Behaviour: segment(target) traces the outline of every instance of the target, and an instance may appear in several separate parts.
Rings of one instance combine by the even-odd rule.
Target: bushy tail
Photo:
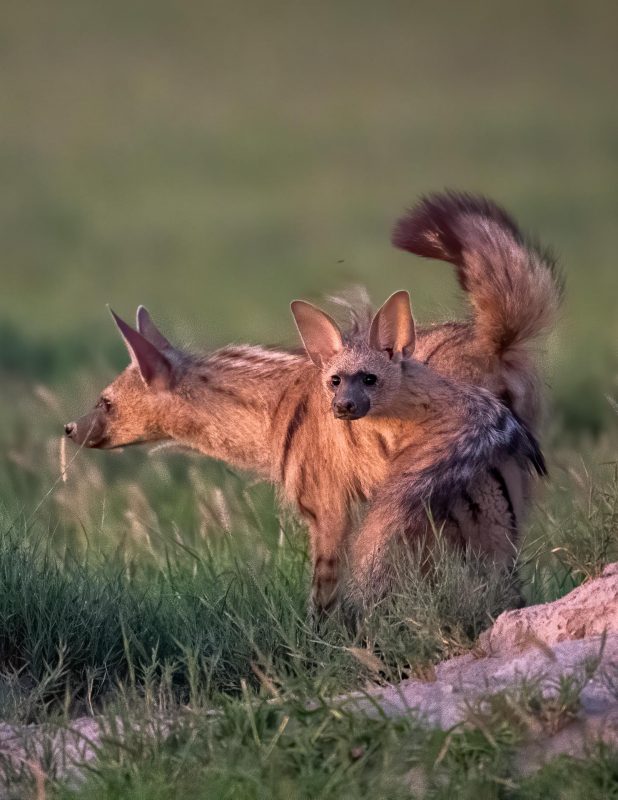
[[[486,352],[505,358],[532,343],[535,338],[554,325],[564,285],[550,253],[527,241],[511,217],[500,207],[484,197],[460,193],[449,192],[425,197],[396,223],[392,237],[394,246],[424,257],[440,259],[455,264],[460,285],[468,295],[474,311],[475,333],[480,347]]]

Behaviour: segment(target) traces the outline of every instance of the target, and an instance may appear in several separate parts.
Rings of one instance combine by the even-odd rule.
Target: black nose
[[[68,437],[72,437],[76,429],[76,423],[74,422],[69,422],[71,423],[67,423],[64,427],[65,433]]]
[[[335,404],[335,408],[338,413],[346,413],[353,414],[357,412],[357,407],[353,400],[346,400],[344,401],[338,402]]]

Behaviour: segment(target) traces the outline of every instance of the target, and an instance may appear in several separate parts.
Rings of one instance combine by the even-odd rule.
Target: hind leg
[[[452,510],[451,519],[455,524],[460,542],[462,546],[487,557],[498,565],[510,570],[515,562],[519,540],[519,530],[524,510],[524,494],[528,477],[516,464],[507,463],[498,468],[490,468],[484,478],[462,495]]]
[[[389,498],[378,496],[372,502],[358,535],[351,545],[349,559],[349,577],[346,594],[348,601],[357,606],[369,599],[382,596],[386,593],[393,577],[392,546],[394,541],[402,539],[403,527],[401,518],[397,517]]]

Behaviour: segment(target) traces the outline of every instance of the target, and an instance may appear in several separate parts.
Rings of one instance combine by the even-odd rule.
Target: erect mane
[[[327,297],[328,302],[335,307],[333,315],[341,327],[344,339],[347,344],[353,344],[360,341],[365,342],[375,311],[365,287],[357,285],[334,295]]]

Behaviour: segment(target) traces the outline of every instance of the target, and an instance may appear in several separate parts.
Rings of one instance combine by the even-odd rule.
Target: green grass
[[[536,798],[611,800],[617,796],[618,761],[616,752],[602,745],[591,745],[584,759],[560,756],[527,778],[517,766],[517,747],[526,739],[502,716],[479,727],[460,727],[447,731],[431,731],[412,716],[395,719],[354,714],[334,702],[308,705],[294,695],[259,698],[246,692],[239,700],[226,700],[208,711],[183,706],[170,716],[164,693],[149,695],[146,701],[130,695],[108,709],[102,744],[97,747],[97,756],[79,780],[61,781],[48,768],[47,796],[55,798],[194,798],[317,799],[372,797],[391,799],[479,797],[501,800],[524,800]],[[28,767],[11,765],[0,756],[0,763],[17,793],[34,786],[34,778]]]
[[[5,515],[0,543],[0,718],[15,723],[47,722],[64,728],[75,715],[102,714],[110,730],[75,796],[152,798],[175,797],[317,798],[374,796],[388,798],[416,796],[410,786],[421,782],[430,797],[536,797],[540,791],[557,798],[604,795],[616,772],[615,754],[599,751],[581,764],[563,759],[561,768],[576,775],[564,794],[552,764],[534,778],[523,778],[516,767],[518,747],[531,735],[558,730],[576,711],[582,682],[564,682],[554,701],[547,701],[529,684],[507,702],[497,697],[470,713],[470,727],[447,732],[427,731],[414,715],[402,720],[368,718],[340,707],[339,693],[409,676],[430,677],[433,662],[470,650],[477,636],[512,600],[511,588],[503,577],[471,557],[464,561],[437,542],[430,570],[413,559],[400,570],[400,588],[378,607],[369,608],[355,636],[336,615],[317,627],[307,617],[308,565],[302,533],[282,517],[282,533],[253,526],[264,517],[236,510],[241,529],[213,527],[199,549],[194,546],[189,529],[159,530],[165,541],[156,548],[140,540],[110,547],[104,538],[117,536],[118,518],[110,516],[95,536],[84,530],[81,550],[73,540],[60,545],[42,520]],[[519,566],[522,592],[531,601],[556,598],[618,557],[618,490],[613,467],[588,480],[573,471],[569,489],[571,505],[565,504],[558,487],[548,497],[551,519],[537,515]],[[35,780],[30,767],[17,767],[0,753],[0,766],[22,792]],[[75,797],[72,781],[55,776],[50,763],[46,782],[51,797]],[[566,554],[553,546],[564,529]],[[131,733],[121,733],[118,724],[131,719]]]
[[[377,302],[398,288],[409,288],[420,321],[462,312],[448,266],[423,263],[389,247],[389,231],[397,215],[422,192],[451,187],[484,192],[505,204],[526,227],[557,250],[567,278],[567,297],[560,325],[544,353],[551,392],[545,444],[552,472],[534,512],[517,573],[526,602],[553,600],[617,559],[616,414],[606,396],[618,398],[615,242],[616,195],[615,6],[609,0],[511,3],[296,3],[92,2],[36,2],[3,8],[1,31],[0,235],[3,245],[0,300],[0,673],[0,719],[18,722],[57,721],[96,711],[146,720],[166,716],[173,728],[152,738],[135,731],[122,745],[112,736],[77,797],[381,797],[611,798],[617,770],[615,753],[598,750],[583,764],[565,758],[524,780],[512,766],[518,731],[499,713],[490,725],[453,734],[423,731],[417,720],[360,719],[337,710],[333,695],[369,682],[431,673],[432,662],[468,649],[478,634],[510,601],[512,588],[472,559],[464,564],[441,550],[429,574],[409,564],[403,589],[367,618],[356,639],[336,617],[318,630],[307,621],[308,570],[304,531],[277,508],[272,490],[191,454],[70,452],[66,480],[60,479],[62,423],[82,413],[127,359],[104,305],[128,317],[144,302],[171,337],[183,344],[212,346],[229,341],[295,341],[287,303],[296,296],[316,298],[356,283],[366,284]],[[13,783],[16,798],[35,791],[27,768]],[[76,796],[50,775],[48,796]]]
[[[371,678],[396,680],[424,669],[432,662],[470,647],[478,634],[511,600],[508,583],[474,559],[464,563],[439,546],[431,572],[412,561],[405,573],[405,591],[395,592],[389,603],[371,611],[355,636],[337,616],[317,628],[307,615],[308,566],[304,547],[287,540],[282,547],[258,555],[248,547],[226,539],[202,555],[187,547],[167,551],[157,566],[110,556],[104,561],[92,552],[83,560],[65,558],[63,564],[38,537],[24,535],[21,527],[3,538],[0,580],[1,666],[11,678],[3,715],[29,721],[47,717],[48,704],[75,714],[86,702],[100,704],[122,682],[141,685],[149,678],[170,677],[180,700],[189,700],[197,693],[211,699],[224,694],[238,695],[243,682],[259,689],[258,673],[289,690],[296,685],[303,695],[336,693],[359,686]],[[20,689],[34,686],[40,689],[24,704]]]

